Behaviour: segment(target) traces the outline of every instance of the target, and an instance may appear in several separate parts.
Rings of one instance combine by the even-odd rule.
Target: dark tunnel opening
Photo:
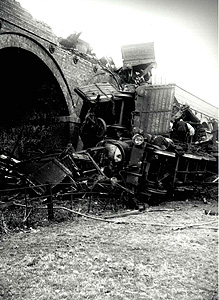
[[[8,152],[19,158],[23,159],[34,155],[38,153],[46,152],[61,147],[67,143],[69,138],[67,124],[54,122],[54,117],[64,116],[69,114],[65,99],[60,87],[55,77],[45,63],[32,53],[22,48],[5,48],[0,50],[1,82],[1,93],[0,126],[1,131],[0,142],[0,151]]]

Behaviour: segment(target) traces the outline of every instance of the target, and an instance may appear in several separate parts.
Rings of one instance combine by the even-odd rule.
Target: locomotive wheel
[[[101,138],[105,135],[107,128],[105,121],[101,118],[97,118],[97,129],[96,136],[99,138]]]

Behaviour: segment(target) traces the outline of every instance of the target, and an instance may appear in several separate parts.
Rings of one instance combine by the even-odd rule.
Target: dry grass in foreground
[[[148,300],[164,299],[183,300],[210,300],[217,299],[217,261],[218,239],[217,231],[211,228],[191,227],[180,229],[174,227],[146,225],[144,223],[183,224],[188,224],[213,222],[217,221],[217,216],[204,214],[204,209],[209,209],[217,203],[206,204],[199,202],[173,202],[160,205],[158,209],[165,208],[174,209],[167,211],[145,212],[139,215],[128,216],[122,219],[130,222],[130,224],[119,224],[107,223],[81,218],[77,218],[72,222],[56,224],[10,235],[2,235],[0,248],[1,254],[0,299],[32,300],[67,299],[124,300],[128,299],[137,300],[141,299]],[[213,223],[207,227],[214,227],[218,224]],[[143,223],[145,225],[135,224],[132,222]]]

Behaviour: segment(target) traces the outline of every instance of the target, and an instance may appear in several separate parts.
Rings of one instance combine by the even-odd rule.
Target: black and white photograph
[[[218,289],[218,182],[219,61],[218,56],[218,0],[12,0],[0,0],[0,85],[2,93],[0,107],[0,300],[219,300]]]

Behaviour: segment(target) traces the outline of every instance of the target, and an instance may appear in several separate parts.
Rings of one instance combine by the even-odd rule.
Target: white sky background
[[[218,0],[16,0],[31,13],[34,18],[41,20],[48,24],[57,36],[65,38],[72,33],[82,31],[80,38],[89,43],[98,57],[111,56],[118,68],[122,66],[121,45],[154,42],[157,67],[155,72],[157,79],[165,83],[174,83],[204,100],[218,107],[219,103],[218,50]]]

